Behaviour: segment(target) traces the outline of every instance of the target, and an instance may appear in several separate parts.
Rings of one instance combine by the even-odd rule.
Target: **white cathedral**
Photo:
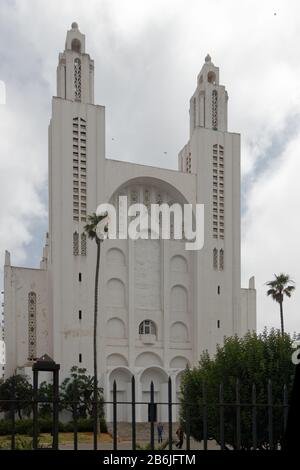
[[[12,267],[8,251],[5,257],[4,303],[7,377],[18,371],[31,375],[32,361],[46,353],[61,365],[60,380],[66,377],[74,364],[83,367],[93,374],[93,311],[96,246],[94,242],[87,239],[84,230],[88,214],[95,212],[98,205],[104,202],[118,203],[119,195],[126,195],[131,202],[156,203],[205,204],[204,247],[198,251],[186,251],[184,240],[105,240],[102,244],[99,292],[100,296],[98,335],[98,375],[107,400],[111,399],[113,380],[117,381],[118,401],[130,400],[130,382],[133,373],[136,379],[136,401],[149,401],[150,382],[154,381],[156,401],[166,401],[168,376],[172,379],[173,401],[177,397],[181,376],[186,366],[196,365],[202,352],[207,349],[213,355],[217,344],[222,344],[224,336],[241,335],[256,328],[256,294],[253,277],[249,282],[249,288],[241,288],[240,233],[240,135],[227,131],[227,109],[228,97],[225,87],[219,84],[219,70],[208,55],[197,79],[197,87],[190,101],[190,138],[179,154],[177,171],[107,159],[105,153],[105,107],[94,104],[94,63],[85,49],[85,37],[74,22],[67,34],[64,52],[59,54],[57,73],[57,94],[52,100],[52,115],[49,127],[49,227],[40,268]],[[123,406],[118,411],[118,420],[130,420],[130,408]],[[147,420],[147,409],[141,405],[137,409],[137,421]],[[158,420],[167,420],[167,407],[160,406]]]

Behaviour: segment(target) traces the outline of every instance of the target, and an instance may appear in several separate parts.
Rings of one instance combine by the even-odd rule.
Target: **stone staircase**
[[[150,442],[150,423],[146,422],[137,422],[136,425],[136,442],[141,443]],[[132,426],[130,422],[117,422],[117,429],[118,441],[131,441],[132,437]],[[164,428],[163,441],[166,441],[168,438],[169,427],[168,423],[163,423]],[[173,439],[176,440],[176,431],[178,427],[178,423],[173,423],[172,427],[172,431]],[[108,431],[113,436],[113,423],[107,423]],[[155,442],[157,445],[157,423],[155,423],[154,428]]]

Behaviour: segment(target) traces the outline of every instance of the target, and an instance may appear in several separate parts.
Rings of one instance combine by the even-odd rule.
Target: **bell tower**
[[[205,62],[197,78],[197,88],[190,100],[190,136],[192,136],[194,129],[198,127],[203,127],[209,129],[217,130],[225,132],[227,131],[227,107],[228,95],[225,87],[219,84],[219,68],[212,63],[209,53],[205,58]]]
[[[94,104],[94,61],[90,58],[89,54],[85,53],[85,35],[80,32],[79,29],[78,24],[74,22],[71,26],[71,29],[67,33],[64,52],[59,54],[59,61],[57,69],[57,96],[67,100],[91,104]]]

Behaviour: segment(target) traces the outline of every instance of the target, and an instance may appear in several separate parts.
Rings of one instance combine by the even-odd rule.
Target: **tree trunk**
[[[283,337],[284,334],[284,325],[283,310],[283,302],[281,299],[280,304],[280,312],[281,328],[281,333]]]
[[[93,348],[94,370],[94,404],[95,402],[94,409],[94,424],[97,430],[98,426],[97,424],[98,422],[98,417],[97,394],[98,385],[97,362],[97,331],[98,309],[98,295],[99,273],[100,263],[101,241],[99,238],[96,238],[97,250],[96,266],[95,279],[94,303],[94,320],[93,343]]]

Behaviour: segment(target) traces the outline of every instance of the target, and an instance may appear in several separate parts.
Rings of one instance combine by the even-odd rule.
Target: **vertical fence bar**
[[[188,402],[186,409],[186,450],[189,451],[190,449],[190,425],[191,415],[190,410],[190,405]]]
[[[98,385],[96,377],[94,377],[93,382],[93,450],[97,450],[98,446]]]
[[[55,371],[54,369],[53,380],[53,399],[54,397],[53,406],[53,449],[56,450],[58,449],[58,445],[59,423],[59,373],[57,368]]]
[[[273,450],[274,446],[273,437],[273,408],[272,389],[272,384],[270,378],[268,381],[268,432],[269,444],[270,450]]]
[[[173,437],[172,434],[172,384],[171,377],[169,377],[168,382],[168,427],[169,425],[168,432],[168,444],[169,450],[172,450]]]
[[[240,394],[240,386],[239,379],[237,379],[236,382],[236,449],[240,451],[241,445],[241,413]]]
[[[114,379],[113,386],[113,450],[117,450],[117,387],[116,382]]]
[[[12,428],[11,435],[11,450],[15,450],[15,415],[16,401],[15,403],[16,397],[16,390],[15,381],[15,377],[13,374],[12,379],[12,383],[10,396],[11,402],[10,410],[11,414],[11,424]]]
[[[154,450],[154,386],[153,381],[151,381],[150,390],[150,446],[151,450]]]
[[[288,414],[288,392],[286,384],[285,384],[283,388],[283,422],[284,432],[285,434],[287,424]]]
[[[33,450],[37,449],[38,437],[38,372],[37,370],[33,370]]]
[[[257,448],[257,415],[256,396],[256,386],[253,382],[252,389],[252,438],[253,450],[256,450]]]
[[[203,436],[204,450],[207,450],[208,432],[208,424],[207,420],[208,416],[207,409],[207,397],[206,384],[204,381],[202,384],[202,389],[203,409]]]
[[[221,383],[219,389],[219,399],[220,419],[220,442],[221,450],[224,450],[225,448],[225,444],[224,425],[224,392],[223,383]]]
[[[136,412],[135,393],[135,377],[133,376],[132,375],[131,386],[132,394],[131,392],[132,398],[132,450],[136,450]]]
[[[73,427],[74,436],[73,434],[74,442],[73,440],[74,446],[74,450],[77,451],[78,449],[78,432],[77,413],[77,407],[79,399],[78,398],[78,391],[77,382],[75,379],[74,386],[74,391],[73,398],[74,402],[73,407],[73,417],[74,429]]]

